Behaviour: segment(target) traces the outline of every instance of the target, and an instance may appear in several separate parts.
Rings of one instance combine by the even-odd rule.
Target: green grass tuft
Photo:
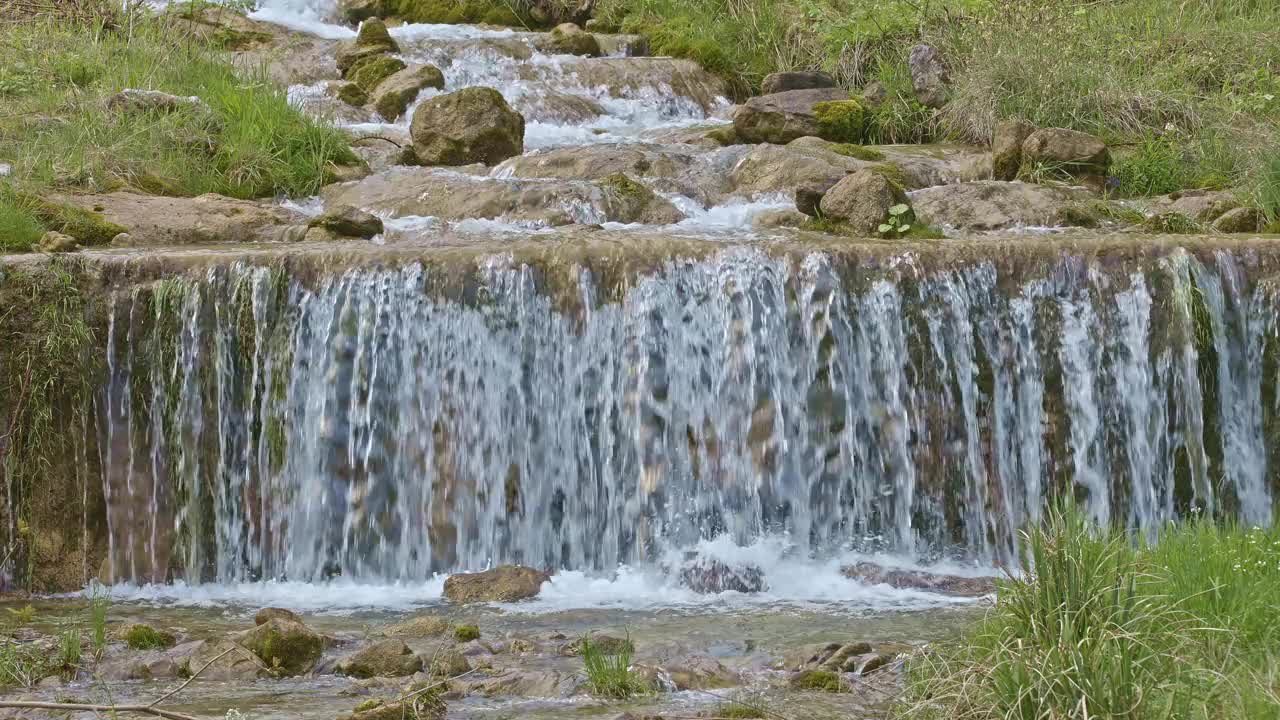
[[[145,624],[134,624],[127,629],[125,635],[126,644],[133,649],[142,650],[166,648],[171,647],[175,642],[174,636],[170,633],[157,630]]]
[[[649,689],[643,681],[631,668],[633,653],[630,641],[621,644],[617,653],[608,654],[597,648],[587,636],[582,639],[581,653],[589,687],[592,693],[600,697],[615,699],[624,699],[648,693]]]
[[[457,642],[463,643],[478,639],[482,636],[477,625],[460,625],[454,629],[454,637]]]
[[[792,678],[790,682],[790,687],[797,690],[808,690],[835,693],[848,692],[848,688],[843,684],[838,673],[825,670],[806,670]]]
[[[1074,509],[1051,512],[1043,526],[1025,533],[1023,566],[1035,572],[1002,582],[997,607],[962,641],[916,657],[909,663],[908,698],[902,714],[925,719],[974,720],[1065,718],[1152,720],[1177,717],[1213,720],[1243,717],[1275,717],[1280,704],[1276,689],[1280,631],[1272,620],[1280,609],[1280,529],[1245,529],[1195,522],[1165,529],[1156,545],[1136,544],[1126,532],[1099,530]]]

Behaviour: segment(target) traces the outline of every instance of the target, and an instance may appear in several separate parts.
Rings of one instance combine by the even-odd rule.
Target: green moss
[[[353,66],[347,76],[349,80],[367,93],[372,93],[382,81],[399,71],[406,68],[406,64],[397,58],[387,55],[379,55],[364,59]]]
[[[838,154],[860,160],[876,162],[882,161],[885,157],[883,153],[875,149],[858,144],[850,143],[834,143],[830,149]]]
[[[358,107],[362,106],[368,102],[368,93],[358,84],[354,82],[349,82],[340,87],[337,94],[338,98],[349,105]]]
[[[880,173],[900,188],[905,188],[908,184],[905,172],[901,166],[896,163],[882,163],[870,167],[867,169]]]
[[[650,192],[646,186],[630,177],[624,173],[618,172],[603,178],[598,182],[603,186],[615,189],[622,196],[628,198],[647,196]]]
[[[1068,226],[1094,228],[1113,223],[1125,225],[1141,225],[1146,218],[1141,212],[1112,201],[1096,199],[1073,203],[1063,208],[1059,214],[1059,223]]]
[[[273,620],[254,628],[241,642],[252,651],[265,663],[281,675],[296,675],[310,670],[322,654],[324,643],[323,638],[302,624],[285,620]]]
[[[1153,233],[1172,234],[1201,234],[1207,232],[1207,228],[1202,224],[1184,214],[1176,212],[1169,212],[1151,216],[1145,219],[1142,224],[1145,229]]]
[[[388,0],[391,13],[409,22],[449,24],[476,23],[524,28],[539,26],[528,13],[524,2],[506,2],[502,0]]]
[[[704,137],[713,141],[724,147],[738,144],[739,139],[733,125],[728,125],[722,127],[716,128],[706,133]]]
[[[767,717],[762,709],[753,705],[749,705],[735,702],[731,702],[717,706],[713,713],[715,717],[727,720],[750,719],[755,719]]]
[[[834,672],[822,670],[809,670],[801,673],[790,680],[790,687],[797,690],[813,690],[834,693],[848,692],[848,688],[843,685],[838,674]]]
[[[72,236],[85,245],[106,245],[117,235],[127,230],[123,227],[105,220],[97,214],[69,204],[55,202],[28,195],[23,200],[37,219],[47,228]]]
[[[357,705],[354,709],[354,713],[360,713],[372,710],[383,706],[385,703],[382,699],[370,698]]]
[[[457,642],[463,643],[479,639],[481,635],[479,628],[475,625],[462,625],[455,628],[454,633],[454,637]]]
[[[209,38],[209,42],[214,46],[230,51],[240,51],[250,49],[271,42],[272,36],[266,33],[250,31],[240,31],[225,27],[218,27]]]
[[[864,141],[868,127],[868,114],[863,100],[852,99],[846,100],[822,102],[814,105],[813,111],[819,127],[819,136],[824,139],[839,143],[860,143]]]
[[[125,642],[130,648],[138,650],[161,649],[172,647],[175,643],[175,637],[170,633],[157,630],[145,624],[134,624],[127,629],[124,636]]]

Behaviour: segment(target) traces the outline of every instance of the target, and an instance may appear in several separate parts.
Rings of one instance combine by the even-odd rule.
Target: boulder
[[[926,107],[936,109],[944,106],[948,96],[948,72],[939,52],[933,46],[921,44],[913,47],[910,51],[908,63],[912,79],[913,88],[917,101]]]
[[[436,616],[427,615],[416,617],[383,629],[382,634],[389,637],[420,638],[429,638],[445,636],[453,631],[453,625],[445,619]]]
[[[1063,128],[1044,128],[1031,133],[1024,142],[1022,148],[1022,161],[1024,165],[1056,167],[1072,175],[1094,175],[1105,172],[1110,162],[1110,156],[1106,144],[1100,139],[1090,134]]]
[[[54,254],[75,252],[79,250],[80,246],[76,239],[68,235],[51,230],[46,232],[35,245],[34,249],[38,252]]]
[[[336,53],[335,60],[339,73],[346,78],[356,66],[377,58],[399,52],[399,47],[391,37],[384,23],[379,18],[370,18],[361,24],[357,39],[352,43],[344,46]]]
[[[555,27],[548,35],[545,42],[546,49],[552,53],[593,57],[599,57],[602,53],[600,45],[595,35],[585,31],[577,25],[572,23],[564,23]]]
[[[822,72],[790,71],[792,72],[777,72],[767,75],[761,83],[761,95],[767,95],[794,90],[800,90],[830,88],[836,88],[837,84],[831,76]]]
[[[283,608],[273,607],[268,607],[260,610],[255,614],[254,619],[255,625],[261,625],[266,623],[273,619],[283,619],[298,622],[302,622],[302,618],[292,611]]]
[[[1160,214],[1177,213],[1199,223],[1211,223],[1226,213],[1240,207],[1240,202],[1235,192],[1227,190],[1187,190],[1152,199],[1148,204],[1147,209],[1151,214]]]
[[[336,52],[335,61],[341,77],[348,78],[356,67],[368,61],[389,56],[388,50],[380,46],[362,46],[351,44],[343,47]]]
[[[359,678],[382,677],[406,677],[423,669],[423,661],[402,641],[394,638],[377,642],[356,653],[338,664],[337,669],[340,674]]]
[[[203,641],[194,647],[180,662],[180,674],[190,674],[201,670],[201,680],[231,682],[245,682],[257,679],[264,671],[263,663],[240,644],[226,639]]]
[[[1076,204],[1091,199],[1093,194],[1081,188],[1054,187],[1018,182],[981,181],[931,187],[911,193],[911,203],[918,221],[932,226],[981,231],[999,230],[1020,227],[1054,227],[1076,222],[1077,213],[1067,211]]]
[[[346,22],[354,24],[371,18],[380,16],[386,13],[385,0],[339,0],[338,5],[339,14]]]
[[[491,165],[523,153],[524,119],[507,104],[499,92],[490,88],[471,87],[424,101],[415,109],[410,130],[416,159],[423,165],[462,165],[479,162]]]
[[[540,591],[542,584],[550,580],[550,574],[524,566],[512,565],[504,565],[483,572],[475,573],[460,573],[449,576],[444,585],[444,597],[452,602],[461,604],[477,602],[510,602],[535,597]]]
[[[598,181],[601,188],[605,191],[604,204],[606,214],[610,218],[622,223],[672,224],[685,218],[668,200],[657,195],[652,189],[623,173],[616,173],[605,177]]]
[[[115,231],[108,239],[127,229],[132,246],[182,245],[201,243],[246,243],[282,240],[288,227],[306,223],[302,215],[273,204],[234,199],[212,194],[189,198],[154,196],[123,192],[109,194],[69,195],[64,198],[66,202],[88,210],[101,207],[101,218],[105,219]]]
[[[841,180],[824,195],[820,204],[820,210],[823,217],[840,221],[847,225],[850,231],[860,235],[873,236],[878,232],[878,228],[890,215],[890,208],[902,204],[908,204],[907,196],[900,186],[882,172],[869,169],[856,172]]]
[[[356,85],[368,94],[373,94],[385,80],[408,67],[404,62],[390,55],[378,55],[360,61],[351,67],[346,76],[348,80]]]
[[[1262,229],[1264,218],[1261,212],[1255,208],[1239,207],[1224,213],[1212,222],[1213,230],[1224,233],[1256,233]]]
[[[732,565],[716,559],[699,555],[686,561],[679,571],[680,584],[696,593],[703,594],[716,594],[729,591],[744,593],[756,593],[769,589],[763,571],[757,566],[748,564]]]
[[[993,593],[996,589],[994,579],[989,577],[970,577],[933,573],[927,571],[892,568],[869,562],[860,562],[854,565],[844,567],[840,570],[845,576],[868,584],[884,584],[901,589],[913,589],[958,596],[975,597]]]
[[[339,236],[364,238],[369,239],[383,232],[384,226],[382,220],[376,216],[350,205],[344,205],[327,209],[323,214],[315,218],[309,223],[309,227],[319,227]]]
[[[753,216],[751,220],[752,228],[758,230],[766,230],[784,228],[799,228],[809,221],[809,216],[796,210],[786,209],[776,209],[763,211]]]
[[[664,665],[664,671],[677,691],[694,690],[716,690],[742,685],[742,679],[739,674],[729,669],[716,659],[708,656],[689,656],[678,662]]]
[[[848,94],[836,88],[820,88],[804,90],[794,90],[751,98],[735,112],[733,121],[736,134],[741,141],[748,143],[767,143],[784,144],[804,136],[823,136],[823,130],[815,107],[823,103],[848,101]]]
[[[299,621],[276,617],[244,633],[239,643],[254,653],[266,666],[279,675],[288,676],[303,674],[310,671],[319,659],[326,643],[323,637]]]
[[[995,180],[1011,181],[1016,179],[1022,164],[1022,148],[1027,138],[1036,131],[1035,125],[1019,120],[1006,120],[998,123],[994,129],[991,148],[992,154],[992,175]]]
[[[354,107],[360,107],[366,104],[369,99],[368,93],[358,84],[354,82],[347,82],[339,86],[336,93],[338,99]]]
[[[378,84],[372,95],[373,108],[387,121],[393,122],[400,118],[422,90],[430,88],[443,89],[446,82],[442,73],[435,65],[411,64],[387,77]]]
[[[384,52],[399,52],[399,47],[391,37],[385,23],[377,17],[372,17],[361,23],[354,44],[359,47],[375,47],[382,48]]]
[[[442,648],[429,658],[427,670],[430,676],[434,678],[449,678],[464,674],[471,670],[470,664],[464,654],[455,648]]]

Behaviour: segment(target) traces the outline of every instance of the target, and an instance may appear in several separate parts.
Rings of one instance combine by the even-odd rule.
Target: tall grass
[[[289,103],[284,89],[271,83],[262,71],[237,71],[226,54],[193,38],[166,15],[143,17],[130,31],[64,21],[35,21],[7,26],[0,40],[0,161],[12,165],[10,182],[24,190],[110,191],[123,188],[185,197],[211,192],[242,198],[313,194],[324,184],[329,165],[354,160],[342,133],[307,117]],[[120,112],[106,108],[106,98],[125,88],[148,89],[201,98],[212,111]],[[34,233],[30,218],[0,197],[0,224],[19,230],[4,242],[10,248],[27,244]]]
[[[1276,681],[1280,652],[1274,618],[1280,616],[1280,531],[1225,528],[1196,523],[1166,530],[1156,546],[1137,545],[1123,532],[1096,530],[1076,511],[1053,512],[1043,527],[1026,533],[1024,563],[1030,574],[1003,582],[997,606],[964,642],[916,659],[910,666],[909,702],[902,707],[902,716],[970,720],[1048,720],[1194,718],[1205,720],[1280,716]]]

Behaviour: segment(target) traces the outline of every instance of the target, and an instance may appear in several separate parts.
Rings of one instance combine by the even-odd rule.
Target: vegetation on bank
[[[1223,528],[1206,521],[1165,529],[1157,544],[1137,544],[1123,531],[1102,532],[1089,525],[1080,513],[1069,511],[1052,514],[1043,527],[1025,534],[1024,564],[1035,572],[1002,583],[996,607],[963,641],[914,658],[909,665],[908,704],[902,708],[902,717],[957,720],[1128,719],[1183,718],[1192,719],[1274,718],[1280,716],[1280,613],[1280,528],[1260,529]]]
[[[767,73],[793,69],[822,69],[855,94],[877,81],[887,92],[871,123],[876,142],[910,142],[945,139],[986,143],[1000,119],[1022,119],[1043,127],[1066,127],[1101,135],[1117,152],[1113,171],[1119,192],[1135,197],[1193,188],[1243,187],[1272,220],[1280,220],[1280,4],[1241,0],[1211,0],[1173,5],[1162,0],[1069,1],[883,0],[855,4],[816,0],[600,0],[596,13],[606,26],[647,35],[655,53],[691,58],[728,79],[741,95],[754,93]],[[921,41],[935,45],[950,67],[952,100],[936,113],[915,101],[907,62],[910,48]]]
[[[7,24],[0,38],[0,201],[0,252],[28,250],[45,230],[62,228],[40,200],[53,192],[106,192],[123,189],[161,195],[192,196],[212,192],[239,198],[313,195],[324,183],[332,165],[354,161],[344,136],[337,130],[309,118],[289,103],[284,89],[272,83],[263,72],[238,70],[220,48],[204,43],[169,16],[144,14],[130,21],[43,19]],[[201,102],[169,108],[129,109],[109,101],[123,89],[157,90],[181,97],[198,97]]]

